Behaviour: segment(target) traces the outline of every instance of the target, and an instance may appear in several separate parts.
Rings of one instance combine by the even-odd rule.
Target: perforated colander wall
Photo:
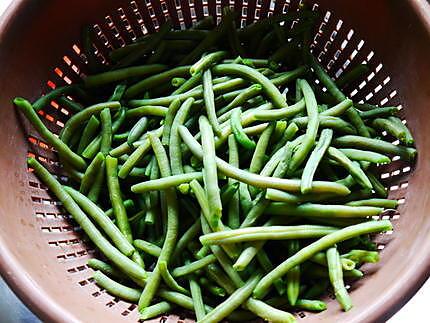
[[[297,10],[299,1],[263,1],[259,0],[227,1],[217,1],[198,0],[180,1],[170,0],[164,1],[146,0],[144,1],[131,1],[129,5],[118,8],[109,15],[103,17],[92,26],[97,36],[94,46],[95,53],[101,63],[108,63],[108,52],[115,48],[121,47],[148,33],[156,32],[166,19],[170,19],[177,28],[188,28],[195,22],[205,16],[212,15],[220,19],[222,6],[230,6],[241,13],[239,19],[242,26],[271,15]],[[391,77],[377,55],[342,17],[337,17],[330,11],[322,12],[312,46],[313,53],[327,69],[333,77],[337,78],[351,67],[359,63],[367,63],[371,70],[366,77],[349,85],[345,92],[348,96],[361,103],[366,102],[383,105],[399,105],[398,92],[391,84]],[[91,278],[92,270],[87,267],[86,263],[95,253],[93,246],[85,241],[80,228],[75,225],[67,213],[32,173],[28,171],[28,184],[30,188],[34,215],[37,219],[38,229],[42,231],[48,246],[56,251],[57,261],[63,264],[72,282],[82,287],[82,293],[92,294],[95,302],[103,303],[108,311],[112,309],[124,316],[129,316],[131,321],[138,319],[136,306],[112,297],[97,286]],[[387,212],[381,217],[393,220],[395,229],[402,213],[411,167],[408,163],[401,161],[397,155],[392,164],[379,166],[381,181],[390,190],[390,198],[399,200],[400,205],[396,211]],[[52,69],[52,76],[42,87],[44,92],[66,84],[77,83],[86,72],[86,59],[78,43],[72,44],[70,48]],[[26,124],[28,143],[28,156],[36,157],[52,172],[58,175],[63,181],[67,180],[52,148],[43,141],[38,134]],[[40,113],[48,128],[55,133],[59,132],[72,113],[54,101]],[[392,231],[374,237],[380,251],[390,243]],[[174,315],[152,321],[157,322],[186,322],[190,320]],[[303,318],[309,314],[300,312],[298,316]],[[318,5],[314,5],[312,10],[319,10]],[[403,111],[399,110],[399,114],[403,119]]]

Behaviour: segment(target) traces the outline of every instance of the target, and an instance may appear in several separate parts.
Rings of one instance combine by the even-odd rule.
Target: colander
[[[80,0],[69,1],[48,0],[15,0],[0,23],[0,126],[2,138],[0,148],[0,273],[17,294],[44,321],[69,322],[132,322],[138,319],[137,306],[112,297],[98,287],[91,278],[93,272],[85,264],[96,252],[55,199],[27,168],[26,157],[35,155],[50,171],[67,180],[51,147],[46,144],[12,107],[11,97],[22,95],[32,100],[55,87],[79,81],[86,70],[86,58],[80,51],[79,34],[83,24],[91,24],[98,37],[93,46],[100,61],[105,62],[110,50],[131,42],[139,36],[156,31],[166,19],[170,19],[176,28],[188,28],[194,22],[208,15],[220,18],[223,6],[232,6],[239,14],[238,23],[244,25],[268,16],[297,9],[299,1],[291,0]],[[357,63],[366,62],[372,69],[366,77],[350,85],[346,92],[353,100],[385,105],[403,105],[400,114],[413,131],[419,153],[416,165],[410,165],[397,159],[390,166],[380,166],[380,178],[390,192],[390,198],[400,200],[398,211],[383,215],[392,220],[395,230],[375,237],[381,256],[381,262],[364,268],[365,278],[349,287],[355,308],[345,314],[328,295],[329,309],[321,314],[296,313],[301,322],[364,322],[385,321],[411,297],[430,274],[430,195],[426,192],[430,178],[430,129],[427,118],[430,114],[430,11],[426,0],[322,0],[309,3],[313,9],[322,12],[318,30],[314,37],[313,52],[335,78]],[[48,127],[57,134],[71,113],[53,101],[41,114]],[[191,315],[185,313],[156,319],[149,322],[192,322]]]

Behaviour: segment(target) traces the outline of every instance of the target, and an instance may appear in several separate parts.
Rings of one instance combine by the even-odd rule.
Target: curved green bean
[[[161,250],[161,248],[156,245],[153,244],[144,240],[138,239],[137,239],[133,241],[133,245],[140,250],[150,255],[155,257],[159,257]]]
[[[328,270],[330,281],[333,287],[336,298],[345,312],[352,308],[352,302],[350,297],[344,285],[343,278],[343,273],[339,254],[336,247],[332,247],[327,250],[327,258]]]
[[[159,179],[142,182],[131,186],[131,191],[135,193],[142,193],[147,192],[153,190],[163,190],[177,186],[184,183],[188,183],[193,180],[202,180],[203,176],[202,172],[192,172],[194,173],[189,173],[174,175],[168,177],[164,177]]]
[[[128,287],[117,282],[116,282],[104,274],[100,271],[96,271],[93,275],[93,277],[97,284],[111,294],[122,299],[132,302],[136,302],[139,298],[141,293],[141,290],[133,288]]]
[[[78,154],[82,154],[84,150],[93,139],[96,135],[96,133],[100,124],[100,121],[94,116],[92,116],[89,120],[84,129],[78,145],[77,152]]]
[[[67,85],[65,86],[56,88],[42,96],[33,103],[32,106],[35,111],[38,111],[49,105],[51,101],[56,99],[64,95],[67,95],[75,91],[77,86],[75,85]]]
[[[148,118],[144,116],[139,119],[131,129],[127,137],[127,144],[132,147],[134,142],[140,138],[144,134],[148,127]]]
[[[244,133],[241,122],[241,112],[240,108],[237,108],[232,111],[231,116],[230,123],[231,121],[231,128],[234,135],[238,143],[245,148],[251,150],[255,148],[256,147],[256,143],[252,140]]]

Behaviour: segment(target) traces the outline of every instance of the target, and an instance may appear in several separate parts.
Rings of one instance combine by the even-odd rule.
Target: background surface
[[[17,323],[33,323],[40,322],[22,303],[13,293],[6,284],[0,277],[0,322]],[[424,285],[410,301],[396,314],[387,323],[402,323],[413,322],[417,323],[430,321],[428,314],[428,307],[430,303],[430,279]],[[8,6],[13,0],[0,0],[0,17]]]

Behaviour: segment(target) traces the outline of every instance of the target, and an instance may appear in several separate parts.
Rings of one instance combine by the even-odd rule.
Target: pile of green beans
[[[328,306],[320,299],[330,287],[344,311],[349,310],[353,305],[344,280],[358,279],[366,273],[359,271],[361,264],[378,262],[379,256],[370,235],[393,229],[389,220],[377,220],[385,210],[397,208],[397,201],[388,199],[388,191],[379,180],[377,165],[391,163],[393,156],[412,163],[416,156],[412,134],[396,113],[398,108],[355,103],[341,91],[345,86],[357,83],[369,70],[366,65],[358,65],[334,81],[308,50],[308,39],[318,15],[304,7],[297,12],[271,17],[242,28],[235,27],[236,15],[226,7],[219,25],[215,26],[210,16],[188,30],[172,30],[170,22],[161,26],[159,32],[111,52],[109,65],[100,64],[89,46],[91,33],[85,28],[83,46],[92,74],[83,78],[83,83],[59,88],[32,102],[18,97],[13,102],[47,143],[55,149],[68,178],[65,183],[50,174],[42,162],[30,157],[28,166],[60,201],[99,250],[100,259],[91,259],[87,265],[94,269],[94,282],[114,296],[138,304],[141,319],[149,319],[181,308],[194,312],[198,322],[249,321],[257,317],[273,322],[295,322],[294,310],[323,311]],[[37,113],[54,99],[71,109],[72,115],[58,136],[51,132]]]

